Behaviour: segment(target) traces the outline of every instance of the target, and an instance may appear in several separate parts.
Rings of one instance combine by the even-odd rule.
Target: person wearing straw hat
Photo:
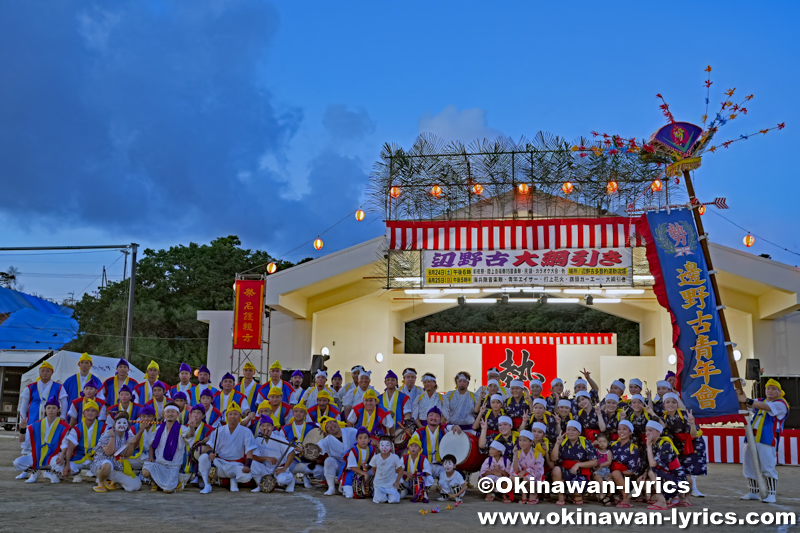
[[[333,398],[333,390],[329,387],[327,385],[328,374],[326,370],[318,369],[314,377],[314,385],[305,390],[302,396],[301,400],[309,410],[317,404],[317,398],[320,393],[324,391],[328,393]]]
[[[51,379],[55,368],[48,361],[44,361],[39,367],[39,379],[21,390],[18,410],[20,419],[25,418],[30,421],[40,420],[45,417],[45,405],[51,399],[55,399],[60,405],[61,418],[66,419],[68,415],[68,395],[62,384],[56,382]]]
[[[198,467],[204,486],[200,493],[207,494],[213,491],[209,478],[209,472],[212,464],[216,467],[218,478],[230,478],[230,492],[239,492],[238,483],[245,483],[251,480],[252,476],[250,467],[253,461],[253,452],[258,448],[252,432],[246,427],[240,424],[242,413],[240,406],[235,403],[231,403],[226,410],[226,424],[218,427],[209,435],[208,440],[212,447],[208,455],[200,457]]]
[[[81,470],[88,470],[94,455],[94,449],[105,429],[105,424],[97,418],[101,408],[94,399],[87,399],[82,406],[82,416],[76,426],[71,428],[62,444],[59,454],[50,461],[51,470],[66,478],[74,474],[73,481],[77,483],[82,482]]]
[[[750,453],[745,452],[743,469],[744,475],[749,484],[749,492],[741,499],[759,499],[758,470],[763,474],[766,483],[768,496],[762,500],[766,503],[776,503],[778,474],[776,469],[777,463],[777,448],[780,442],[781,433],[790,408],[781,385],[776,379],[768,379],[765,388],[765,397],[757,399],[748,399],[745,394],[739,395],[739,402],[747,404],[754,415],[752,423],[756,443],[746,443],[746,447],[755,446],[759,460],[759,464],[754,464]]]
[[[26,418],[21,419],[19,423],[19,441],[21,445],[23,455],[14,460],[14,468],[21,473],[16,479],[23,479],[27,478],[26,483],[35,483],[41,475],[43,467],[49,466],[51,460],[57,456],[63,441],[71,429],[68,424],[59,418],[60,403],[56,397],[50,397],[44,405],[44,417],[31,422]],[[44,475],[54,483],[58,483],[58,478],[47,471]],[[26,470],[34,469],[34,473],[28,476]]]
[[[99,382],[100,380],[91,373],[93,362],[91,355],[84,352],[78,359],[78,365],[79,371],[74,375],[69,376],[64,382],[63,386],[67,394],[69,404],[81,397],[81,393],[86,382],[93,378]]]

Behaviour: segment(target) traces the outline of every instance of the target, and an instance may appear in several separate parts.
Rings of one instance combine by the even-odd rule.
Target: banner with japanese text
[[[258,350],[262,349],[262,329],[265,280],[236,280],[234,323],[233,349]]]
[[[423,286],[458,286],[465,287],[476,286],[531,285],[545,286],[552,285],[598,286],[631,286],[633,281],[632,254],[631,248],[578,248],[574,249],[466,251],[423,251]]]
[[[551,380],[557,376],[557,346],[549,344],[484,344],[482,347],[483,385],[486,385],[486,373],[491,368],[497,368],[500,373],[500,381],[504,386],[509,387],[512,380],[519,379],[529,388],[531,379],[537,379],[543,382],[542,396],[550,395],[549,385]]]
[[[723,331],[707,266],[691,211],[679,209],[644,214],[637,223],[637,229],[647,242],[647,257],[651,273],[655,277],[654,291],[660,304],[669,310],[673,325],[673,342],[677,355],[678,386],[684,405],[693,412],[695,417],[707,423],[740,420],[738,399],[731,382],[731,371]]]

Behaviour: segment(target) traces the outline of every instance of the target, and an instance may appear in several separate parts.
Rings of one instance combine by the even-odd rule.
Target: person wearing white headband
[[[678,490],[680,482],[680,489],[688,489],[689,485],[684,469],[680,462],[679,454],[672,441],[667,437],[661,437],[665,426],[651,419],[646,425],[647,453],[647,460],[649,465],[648,478],[653,481],[661,480],[661,491],[655,493],[655,502],[647,507],[651,510],[665,510],[674,504],[680,505],[684,502],[688,503],[688,490]],[[664,484],[668,481],[672,481],[672,490],[666,490]],[[677,497],[679,502],[674,501]]]
[[[538,379],[532,379],[529,381],[530,393],[531,398],[540,398],[542,393],[543,385],[542,381]]]
[[[546,428],[545,430],[546,438],[552,441],[558,437],[559,433],[558,423],[555,416],[551,413],[547,411],[547,402],[541,398],[536,398],[531,403],[531,416],[529,421],[525,421],[525,426],[527,427],[537,423],[543,424]]]
[[[509,461],[513,459],[513,450],[517,443],[519,433],[513,430],[513,423],[512,418],[502,413],[497,419],[497,424],[498,432],[495,434],[490,434],[489,428],[486,420],[480,420],[481,433],[478,442],[479,449],[486,449],[488,445],[494,442],[498,442],[504,446],[504,455]],[[494,397],[492,403],[496,403]]]
[[[629,420],[620,420],[618,427],[619,437],[610,448],[613,459],[611,476],[622,496],[622,500],[616,507],[625,509],[634,507],[630,501],[630,493],[625,492],[625,477],[635,479],[641,475],[645,458],[642,455],[642,448],[634,441],[634,426]]]
[[[653,417],[646,409],[646,401],[644,397],[640,395],[633,395],[630,401],[630,412],[626,415],[627,420],[631,422],[634,427],[634,432],[635,436],[639,441],[644,442],[645,436],[646,425]]]
[[[513,419],[514,423],[514,429],[518,430],[525,422],[526,415],[530,418],[530,406],[525,397],[526,390],[524,384],[521,380],[513,380],[510,384],[510,391],[511,395],[504,401],[504,409],[507,415]]]
[[[666,393],[673,392],[673,388],[669,381],[663,380],[659,380],[656,384],[656,391],[657,393],[653,400],[652,404],[652,408],[656,415],[661,416],[663,415],[664,406],[663,405],[663,399]]]
[[[356,365],[351,368],[351,372],[352,382],[346,383],[343,388],[339,392],[339,397],[342,401],[342,406],[344,409],[344,399],[346,395],[354,391],[358,387],[359,383],[359,377],[360,373],[365,369],[360,365]]]
[[[598,409],[600,417],[604,423],[605,427],[605,431],[609,436],[611,442],[617,439],[617,430],[619,422],[622,418],[626,416],[624,411],[619,408],[619,396],[612,393],[608,393]]]
[[[347,420],[350,413],[355,406],[360,405],[363,401],[363,395],[368,390],[374,390],[377,397],[377,392],[371,384],[371,373],[359,367],[360,371],[358,377],[357,387],[350,390],[342,396],[342,401],[343,405],[342,416],[343,420]]]
[[[471,375],[465,371],[461,371],[455,377],[455,389],[445,394],[444,399],[450,414],[449,425],[459,425],[463,431],[474,434],[473,426],[475,421],[476,414],[475,410],[478,404],[478,400],[475,394],[468,390],[471,379]]]
[[[410,403],[414,404],[418,398],[422,395],[423,391],[422,387],[416,385],[417,373],[414,368],[409,367],[404,369],[402,374],[403,382],[402,386],[399,389],[399,391],[409,397]]]
[[[628,388],[631,395],[637,394],[641,394],[643,387],[643,382],[637,378],[632,378],[629,383]]]
[[[488,450],[489,457],[483,461],[480,471],[480,478],[490,478],[495,484],[500,477],[513,477],[513,465],[512,460],[505,456],[506,448],[501,442],[495,441],[488,446]],[[485,498],[486,501],[492,501],[496,498],[494,493],[490,493]],[[502,494],[503,502],[510,502],[511,500],[508,494]]]
[[[325,389],[332,397],[335,397],[335,392],[327,384],[328,375],[326,371],[320,368],[316,373],[314,379],[314,385],[305,390],[302,395],[301,400],[305,405],[307,409],[310,409],[316,405],[317,405],[317,395]]]
[[[580,391],[576,393],[575,403],[577,403],[579,410],[576,419],[581,425],[583,429],[583,434],[589,442],[593,442],[598,434],[605,431],[606,427],[604,418],[600,415],[598,410],[593,405],[590,393],[586,391]]]
[[[519,434],[518,444],[519,448],[514,454],[513,459],[513,471],[517,477],[523,480],[541,481],[544,477],[544,455],[534,447],[534,436],[532,432],[527,430],[521,430]],[[524,504],[528,503],[532,505],[538,503],[536,488],[534,483],[530,483],[528,493],[522,492],[520,496],[520,503]]]
[[[663,398],[663,410],[662,419],[667,432],[672,438],[675,445],[679,452],[681,463],[692,485],[692,496],[701,497],[705,496],[698,490],[696,477],[707,475],[706,451],[705,442],[702,436],[702,432],[696,423],[692,412],[680,409],[680,399],[677,393],[667,392]]]
[[[476,392],[480,403],[485,402],[493,394],[499,393],[503,396],[504,400],[510,396],[510,392],[499,379],[499,372],[495,369],[490,369],[487,373],[487,385],[480,387]],[[495,384],[496,388],[489,389],[491,384]]]
[[[572,408],[571,408],[573,416],[577,417],[580,408],[577,401],[578,393],[583,391],[587,393],[592,404],[593,405],[599,403],[598,387],[595,381],[591,378],[591,373],[584,368],[581,372],[585,378],[578,378],[574,384],[575,396],[573,397]],[[588,390],[588,386],[591,386],[591,390]]]
[[[173,403],[169,403],[164,408],[163,413],[165,421],[159,425],[152,443],[149,449],[149,460],[145,461],[142,470],[142,478],[151,482],[151,491],[157,491],[159,487],[166,493],[173,493],[178,486],[180,470],[183,464],[186,447],[185,439],[190,437],[191,428],[183,427],[177,420],[181,410]]]
[[[547,410],[555,414],[559,401],[562,399],[568,398],[570,392],[564,390],[564,381],[557,377],[550,381],[550,388],[551,394],[546,398],[547,404]]]
[[[472,429],[477,433],[481,433],[484,426],[486,427],[486,431],[491,435],[496,434],[499,430],[498,421],[501,416],[505,416],[504,405],[505,399],[501,394],[497,393],[486,399],[488,400],[480,406],[479,411],[473,424]],[[490,382],[489,387],[493,386]]]
[[[442,425],[446,424],[450,418],[450,414],[449,409],[444,400],[442,395],[437,392],[438,387],[435,375],[428,373],[422,375],[423,393],[412,406],[412,417],[419,428],[423,428],[425,425],[424,421],[430,408],[436,407],[441,411],[442,421]]]
[[[597,452],[590,441],[581,436],[582,426],[577,422],[572,420],[567,423],[565,437],[558,438],[551,452],[551,460],[558,462],[558,466],[554,467],[552,471],[552,481],[566,481],[589,482],[592,470],[598,463]],[[578,493],[573,495],[575,503],[579,505],[583,503],[582,494]],[[557,505],[565,505],[565,496],[562,492],[558,497]]]

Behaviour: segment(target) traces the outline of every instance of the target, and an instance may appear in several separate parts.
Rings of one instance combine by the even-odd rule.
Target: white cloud
[[[445,140],[459,140],[466,143],[478,139],[487,138],[491,139],[503,135],[500,131],[488,126],[487,111],[479,108],[467,109],[460,111],[453,105],[449,105],[436,115],[427,112],[419,119],[419,133],[432,133]]]

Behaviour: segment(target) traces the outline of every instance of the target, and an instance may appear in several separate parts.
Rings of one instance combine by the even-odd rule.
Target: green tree
[[[174,246],[166,250],[145,249],[142,257],[137,263],[136,287],[130,363],[143,370],[152,358],[160,364],[162,379],[172,383],[177,382],[177,370],[180,363],[185,362],[195,367],[206,361],[208,325],[197,321],[197,310],[229,310],[233,308],[233,285],[236,273],[251,271],[256,273],[263,272],[264,264],[275,261],[280,269],[292,267],[292,263],[275,259],[266,252],[241,248],[241,242],[236,235],[215,239],[208,245],[191,244]],[[68,350],[116,357],[124,354],[125,330],[128,301],[129,281],[111,283],[96,296],[86,294],[76,303],[74,316],[79,324],[79,337],[64,347]]]
[[[639,355],[639,324],[590,308],[577,305],[551,305],[538,303],[530,305],[513,304],[509,305],[470,305],[454,308],[421,318],[406,324],[405,345],[406,353],[425,353],[425,332],[508,332],[553,333],[617,333],[617,355]]]

